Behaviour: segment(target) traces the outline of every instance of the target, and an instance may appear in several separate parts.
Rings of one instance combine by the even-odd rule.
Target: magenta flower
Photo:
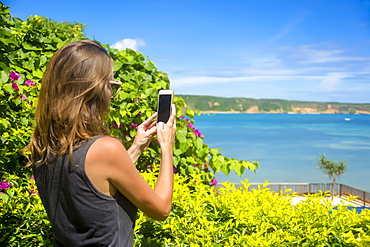
[[[10,79],[15,81],[19,79],[20,78],[20,74],[13,71],[11,71],[10,74]]]
[[[14,82],[12,82],[12,88],[16,90],[17,91],[19,91],[19,89],[18,85]]]
[[[152,166],[151,165],[147,165],[147,167],[146,168],[150,170],[152,169]]]
[[[121,123],[119,125],[114,121],[113,120],[112,124],[114,128],[121,128],[125,126],[123,125],[125,124]]]
[[[26,86],[32,86],[36,85],[36,82],[29,80],[28,79],[25,83]]]
[[[134,123],[132,123],[129,125],[137,129],[139,125]]]
[[[195,135],[199,137],[203,136],[202,135],[202,134],[199,130],[195,129],[194,132]]]
[[[34,187],[36,186],[31,186],[30,194],[32,195],[33,194],[38,194],[37,188]]]
[[[213,178],[215,179],[212,179],[212,181],[210,183],[211,186],[217,185],[218,183],[217,179]]]
[[[34,175],[33,175],[29,178],[32,180],[34,180]]]
[[[2,181],[0,185],[0,190],[4,190],[10,187],[12,185],[8,182],[4,181]]]
[[[26,96],[24,94],[20,94],[20,99],[25,101],[26,100],[27,100]]]

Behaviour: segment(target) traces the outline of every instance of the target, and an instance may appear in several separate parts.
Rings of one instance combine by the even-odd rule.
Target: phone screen
[[[170,116],[171,105],[172,95],[168,94],[169,95],[159,95],[158,107],[158,111],[157,122],[162,122],[166,123],[168,120]]]

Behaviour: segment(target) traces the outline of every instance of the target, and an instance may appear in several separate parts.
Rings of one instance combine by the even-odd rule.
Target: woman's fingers
[[[154,119],[157,117],[157,113],[155,111],[155,113],[142,123],[142,125],[147,127],[150,128],[150,126],[154,125],[153,124]]]
[[[167,124],[172,125],[175,123],[176,115],[176,109],[175,104],[172,104],[171,107],[171,114],[167,123]]]

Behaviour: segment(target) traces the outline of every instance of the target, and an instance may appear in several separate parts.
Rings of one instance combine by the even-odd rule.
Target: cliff
[[[228,98],[209,96],[181,95],[177,95],[184,99],[187,105],[187,107],[193,110],[198,110],[202,112],[216,113],[217,112],[244,113],[319,113],[334,114],[339,113],[362,114],[370,114],[370,104],[345,103],[331,102],[320,102],[298,101],[292,101],[276,99],[263,99],[241,98]]]

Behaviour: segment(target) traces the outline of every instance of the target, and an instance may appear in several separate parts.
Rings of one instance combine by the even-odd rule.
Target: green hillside
[[[188,108],[201,111],[202,112],[234,112],[257,113],[347,113],[370,114],[370,104],[343,103],[333,102],[320,102],[298,101],[292,101],[276,99],[263,99],[241,98],[229,98],[209,96],[181,95],[177,95],[184,99]]]

